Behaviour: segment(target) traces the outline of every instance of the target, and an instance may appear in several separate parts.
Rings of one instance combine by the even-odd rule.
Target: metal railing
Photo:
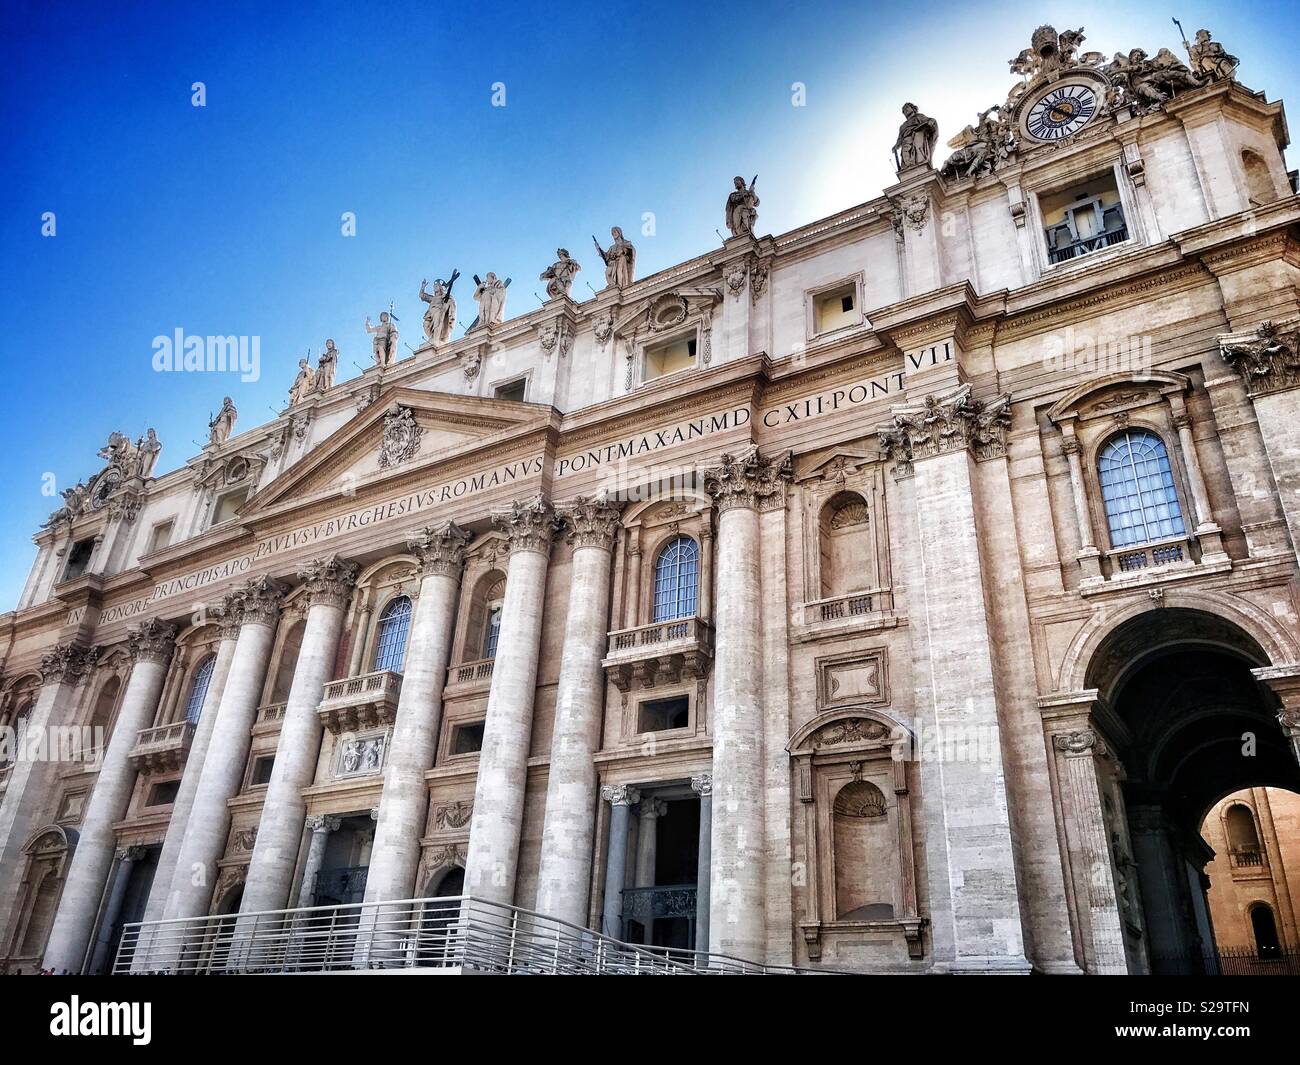
[[[763,965],[723,955],[635,946],[521,908],[466,896],[303,908],[126,924],[113,967],[113,973],[198,974],[257,974],[436,969],[505,974],[714,975],[725,974],[819,974],[833,971]]]
[[[1049,248],[1049,262],[1054,264],[1065,261],[1124,242],[1129,238],[1126,226],[1121,227],[1079,240],[1058,248]]]

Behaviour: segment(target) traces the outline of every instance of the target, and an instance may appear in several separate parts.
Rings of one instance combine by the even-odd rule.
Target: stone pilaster
[[[973,462],[1005,455],[1010,399],[1005,394],[989,401],[975,401],[968,383],[893,408],[893,422],[878,432],[883,451],[894,461],[896,476],[910,477],[911,514],[905,515],[913,548],[911,592],[917,663],[916,718],[924,751],[928,735],[935,754],[920,761],[930,843],[928,868],[936,966],[953,972],[1028,972],[1011,822],[1006,791],[992,642],[987,612]]]
[[[98,657],[98,649],[67,643],[42,655],[40,667],[43,682],[38,696],[28,717],[24,734],[26,741],[17,752],[7,788],[0,803],[0,869],[6,872],[0,876],[0,929],[9,932],[13,915],[12,911],[21,879],[13,873],[22,866],[21,852],[36,824],[34,818],[47,800],[58,766],[46,748],[27,749],[31,742],[48,736],[49,727],[65,724],[78,688],[90,673]]]
[[[639,801],[639,791],[634,787],[623,785],[607,785],[601,788],[601,798],[611,804],[610,830],[607,855],[601,933],[620,941],[623,937],[622,906],[621,894],[626,878],[626,866],[631,806]]]
[[[699,795],[700,808],[697,881],[696,936],[694,947],[697,951],[707,952],[709,948],[709,923],[711,900],[710,862],[712,827],[712,774],[700,774],[691,778],[692,789]]]
[[[104,888],[113,863],[115,844],[114,825],[125,816],[137,774],[128,757],[140,730],[152,726],[174,647],[176,626],[150,618],[129,634],[128,645],[133,664],[111,737],[104,754],[79,833],[79,841],[69,868],[59,906],[46,946],[43,967],[57,971],[80,972],[85,964]]]
[[[253,726],[268,666],[284,588],[267,577],[251,578],[239,591],[240,628],[227,678],[216,713],[213,730],[172,881],[172,892],[163,916],[170,920],[206,915],[217,879],[217,863],[224,853],[230,822],[227,801],[238,793],[246,765]]]
[[[716,552],[716,621],[713,720],[713,791],[717,799],[712,829],[710,951],[762,961],[766,952],[764,881],[765,865],[764,766],[764,727],[759,508],[782,505],[791,468],[788,454],[777,461],[762,457],[756,448],[739,457],[723,455],[718,466],[705,471],[705,485],[719,513]]]
[[[558,508],[568,530],[573,556],[566,630],[561,658],[535,910],[581,927],[587,920],[598,784],[594,758],[599,746],[606,685],[601,665],[606,648],[611,586],[612,547],[619,527],[620,507],[603,501],[580,498]]]
[[[178,874],[177,861],[186,833],[195,797],[218,715],[217,711],[232,663],[242,617],[241,599],[237,595],[228,595],[212,614],[220,636],[213,669],[193,737],[159,857],[143,918],[146,923],[163,919],[173,891],[173,883]],[[136,955],[142,968],[149,958],[147,944],[143,941]]]
[[[1260,431],[1296,556],[1300,560],[1300,322],[1292,321],[1284,324],[1263,323],[1254,331],[1222,335],[1218,338],[1222,357],[1242,378],[1253,402]]]
[[[498,902],[513,903],[526,782],[546,580],[551,545],[558,523],[550,503],[540,497],[513,504],[510,510],[493,518],[507,535],[510,553],[498,648],[488,702],[483,743],[479,758],[473,815],[466,865],[466,894]]]
[[[241,903],[241,912],[256,912],[287,907],[307,809],[303,791],[313,782],[324,729],[317,714],[325,684],[331,679],[345,610],[355,585],[358,567],[333,556],[311,562],[299,574],[307,607],[305,629],[290,688],[274,762]]]
[[[451,522],[435,528],[428,528],[407,542],[420,563],[421,582],[410,634],[400,696],[387,763],[365,896],[368,903],[413,897],[422,893],[424,885],[415,883],[428,805],[428,789],[423,775],[433,766],[441,724],[442,694],[448,669],[465,549],[472,535]]]

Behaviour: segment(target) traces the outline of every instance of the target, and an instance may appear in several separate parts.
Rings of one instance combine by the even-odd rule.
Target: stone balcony
[[[708,622],[697,617],[685,617],[641,626],[609,633],[606,657],[603,662],[607,677],[623,693],[635,686],[649,688],[659,684],[676,683],[684,679],[696,679],[706,675],[712,659],[713,639],[712,629]]]
[[[489,658],[452,665],[449,669],[446,683],[448,688],[458,693],[480,689],[484,690],[489,689],[494,669],[495,659]]]
[[[402,675],[388,670],[380,670],[327,683],[317,712],[325,728],[335,735],[346,732],[391,724],[395,718],[402,682]]]
[[[137,736],[136,744],[129,754],[129,760],[138,773],[145,774],[178,771],[184,766],[195,733],[195,723],[186,720],[141,730]]]

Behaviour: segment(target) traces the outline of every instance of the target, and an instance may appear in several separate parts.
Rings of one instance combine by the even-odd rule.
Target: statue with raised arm
[[[435,280],[432,292],[427,291],[427,280],[422,280],[419,295],[420,299],[428,305],[424,314],[423,325],[426,340],[431,344],[444,344],[449,340],[456,321],[456,305],[452,295],[452,288],[456,279],[460,276],[458,270],[453,269],[449,280],[445,282],[440,278]]]
[[[373,325],[367,316],[365,323],[366,332],[373,334],[373,353],[375,365],[381,368],[385,368],[393,364],[397,358],[398,331],[388,311],[380,312],[379,325]]]
[[[479,306],[478,326],[490,329],[504,322],[504,312],[506,296],[506,285],[491,271],[482,279],[474,275],[476,286],[473,296]]]
[[[1212,40],[1209,30],[1199,29],[1195,35],[1195,43],[1189,45],[1185,42],[1191,62],[1192,73],[1207,81],[1233,80],[1239,61],[1237,57],[1227,53],[1221,44]]]
[[[757,207],[760,202],[754,191],[757,175],[747,186],[742,176],[736,176],[733,180],[734,187],[727,199],[725,207],[726,225],[733,236],[752,235],[758,216]]]
[[[222,409],[209,421],[209,445],[222,445],[228,440],[232,433],[237,416],[237,410],[231,398],[228,396],[223,399]]]
[[[610,229],[613,241],[608,249],[602,248],[593,235],[593,242],[602,260],[606,266],[606,281],[608,286],[623,288],[629,286],[633,281],[635,270],[635,247],[624,238],[622,228],[615,226]]]
[[[912,167],[930,165],[938,131],[936,121],[920,112],[914,103],[908,102],[903,105],[904,122],[900,126],[893,150],[897,170],[901,172]]]
[[[290,405],[296,405],[308,399],[315,390],[315,375],[311,368],[307,359],[299,359],[299,370],[289,394]]]
[[[326,339],[325,344],[325,349],[319,357],[315,378],[315,391],[324,393],[333,387],[337,365],[338,353],[334,339]]]
[[[557,252],[557,260],[542,272],[539,279],[545,281],[547,294],[551,299],[569,296],[576,273],[581,270],[580,264],[571,257],[567,249],[559,248]]]
[[[162,445],[156,434],[155,429],[149,428],[145,437],[138,440],[136,446],[136,474],[143,480],[151,477],[161,451]]]

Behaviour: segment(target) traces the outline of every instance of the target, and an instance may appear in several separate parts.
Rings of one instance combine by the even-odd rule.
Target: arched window
[[[16,733],[21,731],[23,722],[27,721],[30,716],[33,707],[33,703],[29,701],[23,704],[14,715],[10,723]],[[15,744],[5,745],[4,756],[0,761],[0,767],[8,766],[16,761]]]
[[[1255,818],[1250,808],[1241,803],[1233,803],[1224,813],[1224,822],[1232,864],[1239,866],[1260,865],[1261,861],[1260,845]]]
[[[695,541],[686,536],[679,536],[664,547],[656,560],[654,571],[654,595],[653,620],[657,622],[696,615],[697,609],[698,569],[698,547]]]
[[[1098,455],[1098,470],[1112,546],[1117,548],[1182,535],[1185,529],[1166,448],[1159,436],[1147,430],[1125,430],[1112,437]]]
[[[490,607],[486,623],[482,655],[483,659],[494,659],[497,654],[502,614],[502,607],[499,603]]]
[[[383,609],[378,624],[373,669],[400,672],[403,665],[412,610],[411,600],[404,595],[394,599]]]
[[[200,664],[194,675],[185,704],[184,719],[192,723],[198,723],[211,680],[215,665],[216,655],[209,655]]]
[[[1251,907],[1249,914],[1258,958],[1276,957],[1280,951],[1280,943],[1273,911],[1267,904],[1260,902]]]
[[[113,676],[105,683],[98,695],[88,724],[93,729],[103,730],[95,734],[98,742],[101,736],[100,750],[106,750],[114,720],[114,713],[121,685],[120,678]]]

